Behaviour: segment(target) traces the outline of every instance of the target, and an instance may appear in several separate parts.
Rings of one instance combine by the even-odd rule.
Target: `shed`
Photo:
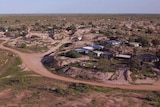
[[[119,58],[126,59],[130,59],[131,57],[131,55],[117,54],[119,55],[115,55],[115,58]]]
[[[82,37],[78,37],[77,40],[80,41],[82,40]]]
[[[129,44],[128,42],[129,46],[136,47],[140,47],[142,45],[140,43],[134,42],[129,42]]]
[[[95,53],[97,57],[99,57],[104,53],[101,51],[93,51],[94,55]]]

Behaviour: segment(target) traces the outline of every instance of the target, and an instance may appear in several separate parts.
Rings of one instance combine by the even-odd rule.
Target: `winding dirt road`
[[[100,86],[114,88],[126,89],[137,90],[160,90],[160,84],[148,85],[125,85],[109,84],[96,82],[92,81],[78,80],[71,78],[60,76],[59,76],[55,74],[53,74],[46,69],[45,68],[42,64],[41,62],[41,58],[47,53],[38,53],[38,54],[36,53],[32,54],[19,52],[19,51],[6,47],[5,47],[2,45],[6,42],[3,42],[0,46],[1,49],[4,49],[12,52],[16,54],[21,58],[23,62],[28,68],[36,73],[41,75],[45,77],[52,78],[58,80],[64,81],[67,82],[78,83],[82,83],[96,86]],[[67,38],[63,40],[58,44],[58,45],[52,48],[49,52],[51,52],[55,51],[63,44],[67,42],[68,42],[68,38]]]

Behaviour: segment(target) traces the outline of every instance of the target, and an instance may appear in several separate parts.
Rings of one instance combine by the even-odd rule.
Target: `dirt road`
[[[96,82],[92,81],[78,80],[66,77],[55,75],[57,74],[53,74],[46,69],[45,68],[42,64],[41,61],[42,56],[43,58],[44,53],[38,54],[36,53],[32,54],[19,52],[19,51],[6,47],[3,46],[3,42],[0,46],[1,49],[4,49],[12,52],[16,54],[21,58],[23,62],[28,68],[36,73],[41,75],[45,77],[52,78],[54,79],[63,81],[68,82],[77,83],[81,83],[97,86],[101,86],[115,88],[127,89],[136,90],[160,90],[160,84],[148,85],[125,85],[119,84],[121,85],[113,84],[109,84]],[[68,41],[68,38],[65,38],[67,39],[62,40],[59,44],[50,50],[49,52],[56,51],[60,46]]]

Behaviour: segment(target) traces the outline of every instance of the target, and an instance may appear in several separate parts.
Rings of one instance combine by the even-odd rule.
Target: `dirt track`
[[[42,64],[41,61],[42,56],[43,58],[44,53],[40,54],[34,53],[36,54],[33,54],[23,53],[13,49],[9,48],[3,46],[3,42],[0,46],[1,49],[4,49],[12,52],[16,54],[21,58],[23,62],[28,68],[36,73],[41,75],[45,77],[52,78],[54,79],[63,81],[68,82],[77,83],[81,83],[97,86],[101,86],[115,88],[127,89],[136,90],[160,90],[160,84],[148,85],[122,85],[112,84],[100,83],[92,81],[78,80],[66,77],[64,77],[53,74],[46,69],[45,68]],[[61,43],[59,43],[56,47],[52,48],[49,52],[56,51],[60,46],[68,41],[67,37],[66,39],[62,40]]]

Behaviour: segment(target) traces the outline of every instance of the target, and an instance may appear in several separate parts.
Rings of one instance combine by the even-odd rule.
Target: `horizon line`
[[[160,13],[0,13],[0,17],[2,15],[160,15]]]

